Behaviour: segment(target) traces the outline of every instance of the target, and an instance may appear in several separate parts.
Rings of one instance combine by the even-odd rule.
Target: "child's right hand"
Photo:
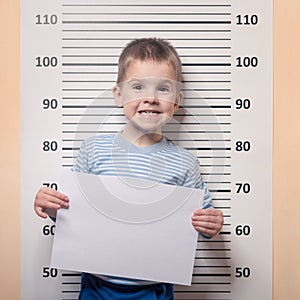
[[[48,215],[55,217],[56,215],[56,211],[62,207],[68,208],[69,204],[69,200],[67,196],[51,188],[47,187],[42,187],[38,192],[36,195],[34,203],[34,209],[37,215],[43,218],[47,218]]]

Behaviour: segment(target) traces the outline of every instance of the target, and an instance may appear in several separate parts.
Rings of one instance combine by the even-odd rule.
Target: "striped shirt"
[[[158,142],[150,146],[141,148],[134,145],[129,142],[123,137],[121,133],[114,135],[100,135],[87,139],[81,146],[74,169],[75,171],[98,175],[117,176],[127,178],[139,178],[161,183],[166,184],[182,186],[193,188],[199,188],[204,190],[204,195],[203,208],[212,208],[212,200],[204,181],[202,180],[199,168],[198,159],[186,150],[176,145],[164,137]],[[111,277],[109,276],[97,275],[98,277],[115,283],[128,284],[148,284],[152,282]]]

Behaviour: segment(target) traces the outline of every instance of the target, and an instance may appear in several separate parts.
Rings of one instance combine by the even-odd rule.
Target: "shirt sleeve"
[[[81,145],[76,161],[73,168],[74,171],[84,173],[89,173],[90,168],[89,165],[89,161],[87,147],[85,140]]]
[[[189,176],[191,178],[188,180],[192,180],[194,182],[193,187],[196,188],[202,189],[204,192],[204,196],[202,208],[205,209],[209,208],[213,208],[212,199],[211,193],[209,191],[206,184],[201,175],[199,163],[197,158],[195,158],[194,166],[193,167]]]

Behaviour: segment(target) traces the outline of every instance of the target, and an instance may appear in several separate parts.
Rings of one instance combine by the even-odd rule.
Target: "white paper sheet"
[[[202,207],[203,195],[203,190],[154,183],[149,181],[142,180],[85,174],[65,171],[60,182],[61,191],[68,195],[70,199],[70,208],[58,210],[55,236],[52,251],[51,267],[67,270],[79,271],[154,281],[190,285],[191,281],[198,235],[191,223],[191,215],[196,208]]]

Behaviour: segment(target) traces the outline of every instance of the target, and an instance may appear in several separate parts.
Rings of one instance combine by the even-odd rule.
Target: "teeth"
[[[158,114],[158,112],[152,111],[143,111],[139,113],[143,114],[141,115],[151,115]]]

